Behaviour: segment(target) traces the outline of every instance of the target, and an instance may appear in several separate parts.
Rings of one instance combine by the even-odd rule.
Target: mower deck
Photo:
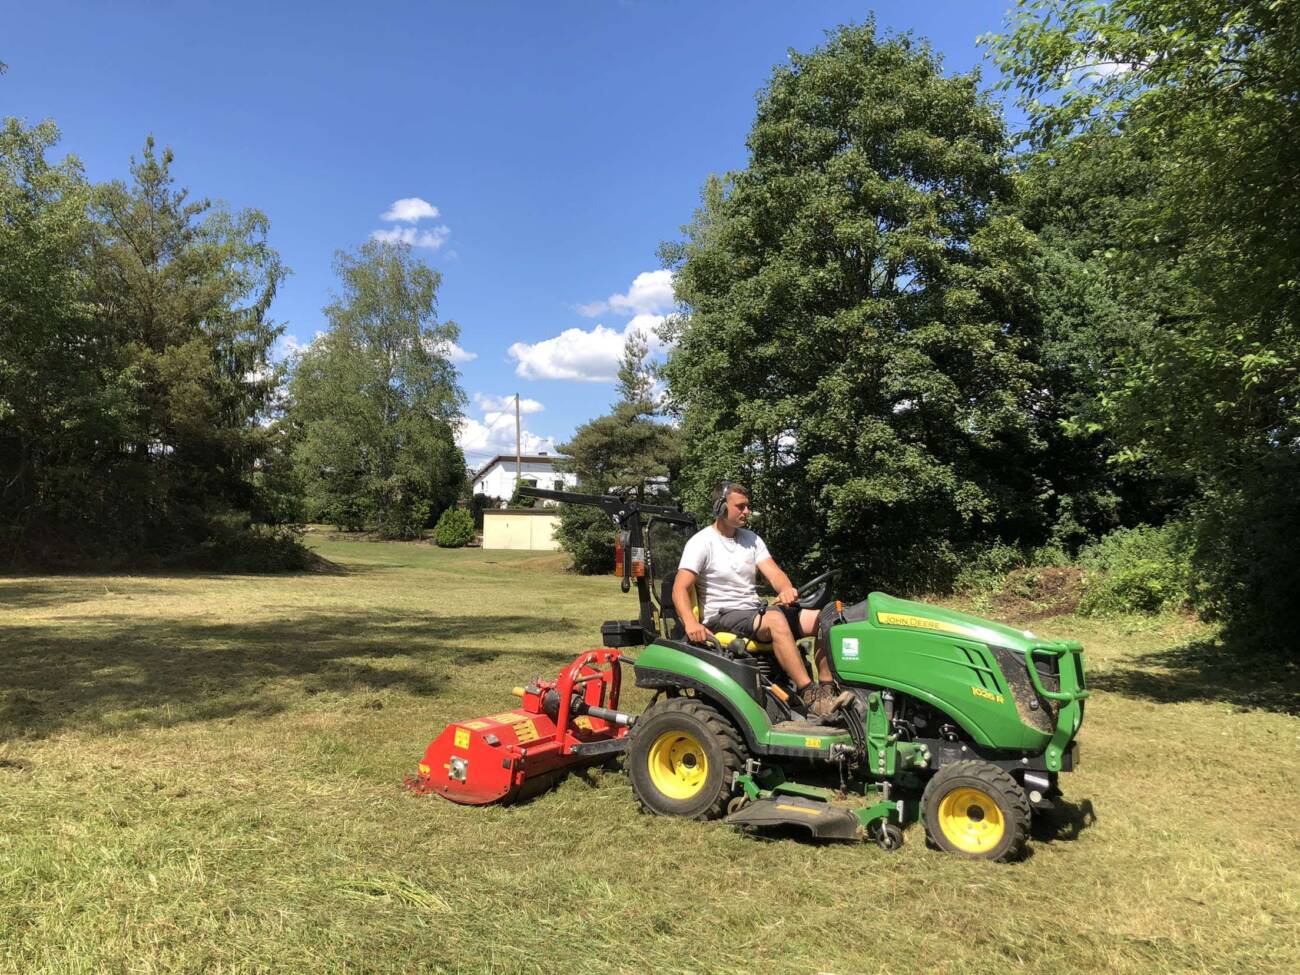
[[[725,819],[726,823],[746,829],[760,829],[784,826],[794,826],[808,830],[814,839],[855,841],[862,837],[862,824],[858,816],[847,808],[796,796],[781,796],[748,803]]]

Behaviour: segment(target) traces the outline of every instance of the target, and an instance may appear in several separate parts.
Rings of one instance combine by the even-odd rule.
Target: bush
[[[1004,544],[997,544],[973,554],[962,560],[961,568],[957,571],[952,588],[958,592],[976,597],[989,595],[1001,590],[1009,573],[1026,565],[1028,560],[1020,548]]]
[[[559,509],[559,521],[554,534],[561,546],[572,558],[572,570],[585,575],[609,574],[614,568],[614,542],[615,528],[608,515],[596,507],[580,505],[560,504]]]
[[[1300,598],[1300,547],[1294,543],[1300,527],[1300,456],[1294,449],[1241,466],[1235,484],[1216,484],[1193,509],[1195,586],[1192,603],[1201,617],[1223,622],[1225,638],[1234,646],[1253,651],[1300,647],[1300,616],[1294,609]],[[1294,660],[1297,651],[1288,650]]]
[[[428,502],[411,496],[381,510],[375,524],[376,535],[384,540],[414,540],[420,538],[430,516],[430,506]]]
[[[1078,610],[1083,615],[1106,615],[1122,613],[1154,613],[1183,608],[1189,604],[1192,582],[1190,563],[1190,538],[1186,525],[1173,523],[1160,527],[1143,526],[1117,530],[1087,546],[1080,552],[1079,563],[1091,576]]]
[[[520,488],[531,485],[525,485],[521,482],[516,485],[507,506],[511,508],[532,508],[536,506],[537,502],[536,498],[529,496],[525,496],[520,493]]]
[[[470,506],[475,530],[479,531],[483,530],[483,514],[485,510],[495,510],[502,507],[502,499],[482,494],[474,494],[471,499]]]
[[[233,573],[260,573],[300,571],[312,566],[314,559],[313,553],[302,544],[300,531],[294,526],[272,526],[252,523],[243,512],[226,512],[210,519],[208,537],[196,548],[179,548],[161,560],[167,566]]]
[[[438,546],[452,548],[463,547],[473,541],[475,534],[473,517],[470,512],[459,508],[447,508],[439,519],[434,529],[434,540]]]

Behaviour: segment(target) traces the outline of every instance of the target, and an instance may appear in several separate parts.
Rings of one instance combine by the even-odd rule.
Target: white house
[[[556,470],[555,463],[563,457],[541,453],[521,455],[520,459],[521,482],[526,485],[553,490],[576,490],[577,481],[576,474]],[[473,493],[501,499],[508,499],[513,495],[516,479],[516,455],[497,455],[472,475]]]

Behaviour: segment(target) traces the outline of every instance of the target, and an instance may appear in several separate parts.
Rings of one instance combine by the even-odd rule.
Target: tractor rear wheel
[[[1021,853],[1028,837],[1031,814],[1029,802],[1022,788],[1006,771],[990,763],[978,761],[961,761],[942,767],[926,786],[922,799],[923,817],[928,838],[943,850],[972,858],[1002,861],[1013,859]]]
[[[672,698],[654,705],[637,720],[630,733],[625,760],[633,790],[645,811],[655,814],[705,820],[722,816],[732,792],[733,775],[744,768],[746,753],[745,744],[733,726],[717,709],[695,698]]]

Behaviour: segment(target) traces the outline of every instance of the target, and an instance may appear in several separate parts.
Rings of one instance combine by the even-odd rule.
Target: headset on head
[[[712,512],[715,520],[723,517],[726,512],[727,506],[727,499],[730,493],[740,486],[728,479],[720,482],[717,489],[717,498],[713,501]]]

